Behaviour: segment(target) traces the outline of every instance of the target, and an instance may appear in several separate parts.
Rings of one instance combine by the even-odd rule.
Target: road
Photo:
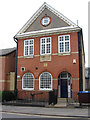
[[[89,115],[89,109],[87,108],[51,108],[39,107],[21,106],[6,106],[4,105],[0,108],[2,108],[0,111],[1,111],[3,119],[1,120],[20,120],[18,119],[22,120],[26,120],[28,119],[35,120],[43,120],[41,119],[46,120],[87,120],[87,118]],[[88,119],[90,120],[90,118]]]
[[[38,107],[33,107],[27,106],[29,107],[21,106],[2,106],[2,111],[4,112],[8,112],[12,113],[10,112],[17,113],[31,114],[46,115],[58,115],[56,116],[60,115],[64,116],[62,115],[67,116],[86,116],[87,117],[89,113],[88,110],[89,112],[88,108],[83,108],[85,109],[79,108],[52,108]]]
[[[31,114],[19,113],[9,112],[0,112],[1,113],[2,113],[2,120],[25,120],[29,119],[34,120],[87,120],[87,118],[81,117],[70,117],[62,116],[64,117],[60,116],[56,116],[42,115],[37,115],[33,114],[35,115]],[[89,117],[88,120],[90,119]]]

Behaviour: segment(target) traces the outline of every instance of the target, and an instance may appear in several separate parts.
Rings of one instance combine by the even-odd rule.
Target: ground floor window
[[[50,73],[48,72],[44,72],[40,75],[39,80],[39,89],[42,90],[52,90],[52,77]]]
[[[29,73],[25,73],[22,78],[22,89],[25,90],[33,90],[34,88],[34,78],[33,74],[28,72]]]

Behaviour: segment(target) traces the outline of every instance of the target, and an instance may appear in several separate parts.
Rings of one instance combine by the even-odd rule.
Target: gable
[[[35,31],[48,29],[57,28],[71,26],[65,22],[54,14],[46,8],[45,9],[33,23],[27,28],[25,32],[28,32]],[[40,21],[45,15],[50,16],[51,20],[51,21],[50,25],[46,26],[46,27],[42,25],[41,25]]]
[[[44,3],[35,13],[28,21],[20,30],[14,37],[15,38],[23,38],[32,36],[32,37],[44,35],[60,33],[65,32],[78,31],[80,30],[80,27],[78,26],[62,14],[56,10],[46,3]],[[46,18],[50,19],[48,20],[49,24],[45,25],[45,23],[44,24],[43,26],[43,21],[44,23],[46,19]]]

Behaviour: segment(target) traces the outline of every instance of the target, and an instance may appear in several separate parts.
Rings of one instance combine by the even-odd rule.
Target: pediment
[[[44,3],[28,21],[20,30],[16,35],[16,36],[24,33],[28,33],[36,31],[46,30],[55,29],[62,28],[71,27],[75,28],[73,27],[77,27],[78,26],[62,14],[56,10],[46,3]],[[45,26],[44,27],[41,23],[42,18],[46,16],[46,17],[50,17],[50,19],[51,21],[49,25]]]
[[[27,28],[25,32],[28,32],[35,31],[48,29],[57,28],[71,26],[64,21],[54,14],[49,10],[46,8],[44,10],[34,22]],[[49,25],[45,26],[44,27],[41,23],[41,20],[45,15],[50,17],[51,19],[51,23]]]

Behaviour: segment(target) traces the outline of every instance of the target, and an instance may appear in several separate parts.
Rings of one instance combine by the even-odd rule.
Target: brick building
[[[7,48],[9,49],[4,49],[0,50],[0,91],[9,91],[9,90],[13,91],[15,87],[15,63],[16,59],[15,61],[16,56],[15,58],[16,48]]]
[[[76,95],[78,91],[85,90],[84,66],[84,55],[83,38],[82,29],[62,14],[60,13],[56,10],[46,3],[44,3],[28,21],[22,28],[14,37],[15,42],[16,40],[17,46],[17,63],[16,70],[17,68],[16,79],[17,87],[18,91],[24,91],[28,93],[39,92],[44,92],[51,91],[54,89],[58,91],[58,97],[65,98],[69,97],[68,98],[72,97],[72,90]]]

